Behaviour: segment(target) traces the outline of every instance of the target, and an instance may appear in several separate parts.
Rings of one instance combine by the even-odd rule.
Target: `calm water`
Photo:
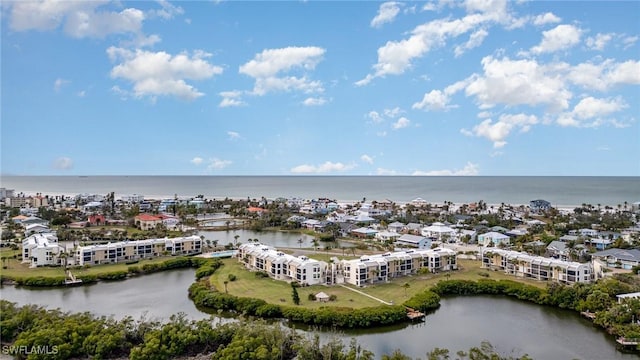
[[[235,236],[239,236],[237,240],[242,243],[247,243],[249,239],[257,239],[262,243],[278,248],[284,247],[295,248],[301,247],[304,248],[309,248],[313,247],[313,241],[314,237],[304,234],[275,231],[264,231],[258,232],[250,230],[242,230],[218,231],[199,231],[197,234],[205,236],[205,240],[218,240],[218,246],[222,246],[230,243],[234,243]],[[352,243],[348,242],[319,242],[319,247],[323,249],[326,246],[331,246],[332,248],[345,247],[351,247],[356,246]],[[301,239],[302,245],[297,241]]]
[[[87,193],[106,194],[113,191],[117,195],[143,194],[149,198],[178,197],[191,197],[201,194],[208,198],[259,198],[263,196],[272,199],[279,197],[297,197],[307,199],[326,197],[340,201],[379,200],[388,199],[398,203],[407,202],[419,197],[434,203],[449,201],[460,203],[483,200],[489,203],[528,204],[530,200],[542,198],[549,201],[555,206],[570,206],[585,203],[615,206],[640,201],[640,177],[486,177],[482,176],[464,177],[372,176],[91,176],[87,177],[71,176],[4,176],[0,178],[3,187],[30,194],[40,192],[47,194],[70,194]]]
[[[415,325],[406,325],[362,331],[346,332],[338,336],[347,340],[355,337],[362,347],[372,351],[378,356],[400,348],[408,356],[425,358],[426,352],[436,347],[448,348],[454,353],[458,350],[466,350],[487,340],[503,353],[517,355],[528,354],[536,359],[630,359],[638,356],[618,352],[612,339],[575,313],[558,309],[543,307],[502,297],[477,296],[442,299],[441,308],[427,317],[426,322]],[[192,319],[202,319],[211,316],[198,310],[187,297],[187,289],[194,280],[194,270],[187,269],[154,274],[113,283],[105,282],[89,286],[57,289],[31,289],[6,286],[1,288],[1,298],[20,304],[35,304],[74,312],[89,311],[97,315],[120,317],[131,316],[136,319],[143,316],[148,319],[167,319],[172,313],[183,312]],[[319,333],[325,339],[333,335],[329,333]],[[230,321],[218,317],[218,321]]]

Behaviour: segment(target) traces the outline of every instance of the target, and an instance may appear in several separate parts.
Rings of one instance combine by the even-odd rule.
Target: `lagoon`
[[[396,349],[400,349],[409,356],[424,358],[426,353],[436,347],[447,348],[453,353],[459,350],[466,350],[487,340],[504,354],[522,355],[526,353],[536,359],[636,359],[638,355],[622,353],[616,350],[615,341],[603,331],[571,311],[537,305],[504,297],[476,296],[443,298],[439,309],[427,316],[425,323],[403,324],[381,328],[342,332],[337,335],[347,341],[354,337],[362,347],[374,352],[377,358]],[[166,320],[173,314],[183,312],[190,319],[204,319],[211,316],[222,322],[231,320],[201,312],[188,298],[188,288],[195,279],[193,269],[182,269],[147,275],[116,282],[102,282],[82,287],[37,289],[4,285],[0,290],[1,298],[20,304],[36,304],[52,309],[59,308],[64,311],[75,312],[87,311],[100,316],[112,316],[117,319],[130,316],[134,319]],[[335,333],[319,331],[321,338],[326,339]]]

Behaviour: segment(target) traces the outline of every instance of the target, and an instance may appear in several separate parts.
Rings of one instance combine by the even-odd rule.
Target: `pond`
[[[344,332],[337,334],[330,332],[320,332],[321,339],[337,336],[347,341],[354,337],[362,347],[374,352],[378,358],[384,354],[400,348],[408,356],[424,358],[426,353],[436,347],[449,348],[454,355],[457,350],[467,351],[470,347],[479,346],[482,341],[488,341],[504,354],[522,355],[526,353],[536,359],[637,359],[637,355],[622,353],[616,350],[614,339],[574,312],[537,305],[504,297],[476,296],[466,297],[443,298],[439,309],[427,316],[425,322],[412,325],[404,324],[381,328]],[[203,312],[188,299],[188,288],[194,280],[194,269],[182,269],[147,275],[116,282],[103,282],[83,287],[38,289],[9,286],[4,286],[0,289],[2,298],[22,305],[31,303],[72,312],[88,311],[97,315],[140,318],[166,320],[173,314],[182,312],[192,319],[202,319],[213,316],[219,321],[233,321]]]
[[[219,247],[230,243],[232,244],[236,241],[235,237],[238,236],[237,241],[242,243],[246,243],[251,239],[257,239],[262,243],[278,248],[286,247],[291,248],[309,248],[313,247],[313,243],[314,237],[309,235],[294,232],[276,231],[258,231],[239,229],[240,230],[206,231],[199,231],[197,235],[203,235],[206,240],[217,240]],[[346,247],[354,247],[354,243],[343,241],[335,242],[319,242],[320,249],[329,246],[333,248]]]

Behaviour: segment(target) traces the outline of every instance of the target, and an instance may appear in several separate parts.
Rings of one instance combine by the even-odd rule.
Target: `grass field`
[[[481,273],[489,274],[488,279],[498,280],[506,279],[524,283],[542,288],[546,288],[546,283],[532,280],[526,280],[507,275],[501,272],[482,269],[479,261],[458,259],[460,269],[456,271],[425,275],[416,275],[395,279],[391,282],[365,286],[360,288],[346,284],[350,288],[355,289],[382,300],[396,304],[401,304],[412,296],[442,280],[452,279],[465,280],[472,280],[487,279]],[[235,275],[237,279],[226,284],[228,293],[237,296],[258,298],[274,304],[292,305],[291,287],[287,282],[266,278],[258,278],[235,259],[224,259],[224,264],[210,279],[211,283],[220,291],[225,291],[224,281],[229,279],[229,274]],[[318,285],[298,288],[302,306],[313,308],[324,306],[338,306],[356,308],[382,305],[380,302],[358,293],[337,285],[333,286]],[[321,291],[338,297],[336,302],[322,303],[308,300],[309,293],[315,294]],[[402,285],[406,283],[410,285],[406,288]]]
[[[47,267],[29,268],[29,264],[24,264],[15,259],[9,259],[3,262],[3,266],[7,266],[7,268],[0,271],[5,276],[17,278],[38,277],[38,276],[47,277],[54,277],[65,276],[65,271],[63,267]],[[72,273],[77,276],[84,275],[95,275],[105,273],[120,271],[126,271],[129,266],[137,266],[141,267],[145,264],[158,263],[165,261],[173,257],[161,257],[150,259],[141,260],[135,264],[130,264],[122,263],[114,264],[94,265],[88,268],[72,269]]]

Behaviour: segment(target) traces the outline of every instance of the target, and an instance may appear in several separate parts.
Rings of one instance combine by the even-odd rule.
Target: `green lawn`
[[[40,276],[45,277],[50,277],[65,276],[65,272],[63,267],[47,267],[29,268],[29,264],[24,264],[15,259],[9,259],[3,265],[3,267],[6,263],[7,269],[2,269],[2,274],[11,277],[36,277]],[[127,270],[129,266],[137,266],[141,267],[145,264],[158,263],[165,261],[173,257],[161,257],[145,260],[141,260],[135,264],[126,264],[125,262],[114,264],[94,265],[87,269],[83,268],[71,270],[73,274],[77,276],[82,275],[96,275],[102,273],[106,273]]]
[[[223,259],[224,265],[210,278],[211,284],[215,286],[219,291],[224,291],[224,281],[228,279],[229,273],[234,275],[238,278],[232,282],[228,282],[227,287],[228,293],[240,297],[249,297],[262,299],[270,303],[282,305],[293,305],[292,298],[292,289],[289,283],[269,278],[257,278],[254,272],[249,271],[240,263],[235,259]],[[362,295],[339,286],[327,286],[319,285],[298,288],[298,292],[302,306],[313,308],[324,306],[336,306],[356,308],[368,307],[381,305],[381,303]],[[322,291],[330,295],[337,295],[337,300],[332,302],[322,303],[308,300],[308,295],[312,293],[315,294]]]
[[[442,280],[452,279],[465,280],[472,280],[487,279],[478,273],[489,273],[488,279],[498,280],[510,280],[524,283],[542,288],[546,287],[547,283],[533,280],[529,280],[513,277],[498,271],[491,271],[480,267],[480,261],[458,259],[458,265],[460,269],[456,271],[424,275],[416,275],[394,279],[388,283],[369,285],[360,288],[349,284],[344,284],[351,288],[358,290],[382,300],[396,304],[401,304],[412,296]],[[224,259],[224,264],[210,279],[211,283],[220,291],[224,291],[224,281],[228,279],[229,274],[236,275],[237,281],[227,283],[227,291],[231,294],[237,296],[259,298],[274,304],[292,305],[291,294],[291,287],[287,282],[266,278],[256,278],[255,273],[248,270],[235,259]],[[312,308],[323,306],[339,306],[357,308],[382,305],[378,301],[336,285],[334,286],[314,286],[298,288],[298,292],[301,300],[301,305]],[[313,302],[308,300],[308,294],[321,292],[337,295],[337,301],[326,303]],[[403,288],[405,283],[409,284],[408,288]]]

